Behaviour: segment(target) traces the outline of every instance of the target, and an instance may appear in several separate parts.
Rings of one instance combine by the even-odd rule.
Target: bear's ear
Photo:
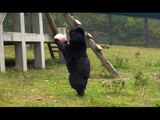
[[[78,27],[77,27],[76,31],[81,34],[85,35],[85,33],[83,29],[84,28]]]
[[[73,27],[75,28],[71,28],[69,32],[69,36],[72,38],[74,35],[78,33],[83,35],[84,36],[85,36],[85,32],[84,32],[83,28],[79,27]]]

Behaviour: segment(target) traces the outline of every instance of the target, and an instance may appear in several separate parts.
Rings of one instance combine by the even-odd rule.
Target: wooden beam
[[[119,79],[119,74],[118,73],[111,63],[109,61],[104,55],[102,51],[102,49],[99,49],[93,39],[91,38],[87,35],[86,36],[86,41],[88,45],[93,51],[101,62],[104,67],[108,70],[111,76],[117,78],[118,77]]]
[[[43,28],[42,13],[31,13],[33,14],[32,19],[33,26],[32,29],[33,27],[33,32],[36,33],[38,33],[41,38],[42,38],[39,42],[35,42],[34,45],[34,64],[35,68],[45,69],[45,61],[44,46],[44,39]]]
[[[75,20],[73,16],[70,15],[72,14],[66,13],[62,13],[63,17],[67,19],[72,25],[77,27],[82,25],[76,18]]]

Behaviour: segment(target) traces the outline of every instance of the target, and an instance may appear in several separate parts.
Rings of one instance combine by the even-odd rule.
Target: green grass
[[[15,68],[15,63],[14,46],[5,46],[6,69],[6,73],[0,73],[0,106],[5,107],[70,107],[151,107],[160,106],[160,63],[160,48],[127,47],[129,46],[112,46],[108,49],[103,49],[104,54],[118,71],[120,75],[120,77],[125,83],[124,87],[119,91],[120,86],[115,86],[116,84],[112,81],[116,81],[116,79],[110,77],[108,72],[101,64],[99,60],[96,56],[91,49],[88,49],[88,55],[91,62],[91,75],[89,80],[87,86],[84,97],[78,97],[74,89],[71,88],[68,81],[68,72],[65,65],[58,62],[58,54],[56,54],[56,59],[54,60],[50,58],[49,52],[47,47],[45,45],[45,54],[46,66],[45,70],[38,70],[34,68],[33,63],[33,50],[27,48],[28,68],[28,72],[23,72]],[[146,85],[136,84],[136,79],[134,73],[140,71],[144,74],[141,78],[137,78],[142,84],[143,80],[147,80]],[[109,86],[113,86],[110,89]],[[118,90],[115,92],[115,88]],[[137,55],[138,51],[140,54]]]

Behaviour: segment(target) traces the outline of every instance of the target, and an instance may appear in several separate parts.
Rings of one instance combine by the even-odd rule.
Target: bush
[[[148,84],[148,78],[144,77],[144,75],[142,71],[140,70],[138,70],[134,72],[135,85],[138,86],[144,86]]]

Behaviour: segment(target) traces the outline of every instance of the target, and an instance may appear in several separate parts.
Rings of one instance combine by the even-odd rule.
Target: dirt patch
[[[156,79],[160,79],[160,73],[153,73],[152,76],[156,78]]]

